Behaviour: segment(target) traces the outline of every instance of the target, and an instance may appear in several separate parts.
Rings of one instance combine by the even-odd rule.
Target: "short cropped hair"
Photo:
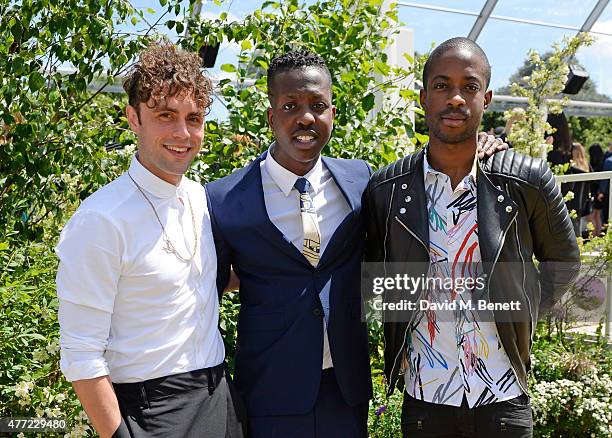
[[[445,41],[434,49],[425,63],[423,70],[423,86],[426,91],[427,87],[427,83],[432,64],[436,60],[448,51],[453,49],[462,50],[468,50],[474,54],[482,58],[485,64],[485,69],[484,74],[486,83],[484,88],[488,88],[491,76],[491,67],[488,59],[485,53],[480,46],[470,39],[463,37],[456,37]]]
[[[153,108],[162,100],[168,97],[181,96],[192,96],[197,106],[207,112],[212,103],[212,85],[210,80],[204,73],[202,69],[202,61],[198,54],[185,51],[170,43],[161,42],[152,44],[140,53],[138,62],[133,65],[124,82],[123,86],[128,96],[129,104],[138,111],[138,104],[142,102]],[[148,103],[153,100],[152,106]]]
[[[311,67],[316,68],[323,72],[329,80],[331,86],[332,81],[331,74],[323,58],[316,54],[305,50],[298,50],[288,52],[273,59],[271,62],[267,72],[267,79],[268,93],[270,96],[270,91],[275,77],[280,73],[293,70],[310,68]]]

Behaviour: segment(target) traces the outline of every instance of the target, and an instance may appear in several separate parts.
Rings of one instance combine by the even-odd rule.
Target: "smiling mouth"
[[[163,147],[167,150],[171,151],[173,154],[178,155],[186,155],[190,148],[190,147],[186,146],[174,145],[170,145],[164,144]]]
[[[315,139],[315,137],[310,135],[302,135],[295,137],[295,139],[300,142],[305,143],[309,142]]]

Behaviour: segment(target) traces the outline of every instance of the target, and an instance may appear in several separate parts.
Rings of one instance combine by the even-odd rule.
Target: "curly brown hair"
[[[138,62],[133,65],[124,82],[123,87],[128,96],[129,104],[138,111],[138,104],[143,102],[151,108],[156,107],[159,101],[171,96],[192,96],[196,104],[207,113],[212,103],[212,85],[210,79],[201,71],[202,61],[197,53],[188,52],[177,47],[173,44],[165,42],[160,42],[152,44],[140,53]]]

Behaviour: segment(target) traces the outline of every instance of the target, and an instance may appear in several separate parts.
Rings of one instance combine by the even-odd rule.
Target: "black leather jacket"
[[[527,376],[530,366],[530,351],[532,338],[539,314],[544,314],[564,293],[577,275],[580,264],[580,255],[570,218],[552,174],[544,161],[521,155],[512,151],[503,151],[484,162],[479,162],[477,173],[477,207],[478,233],[483,269],[488,279],[487,298],[492,302],[521,301],[521,312],[507,313],[494,310],[493,315],[500,338],[521,387],[527,392]],[[416,276],[425,275],[429,261],[429,225],[424,183],[423,163],[424,151],[422,150],[377,171],[372,177],[364,195],[364,203],[368,216],[368,233],[366,249],[366,262],[404,263],[409,274]],[[397,383],[403,385],[403,378],[398,381],[408,326],[415,313],[405,310],[400,322],[390,322],[386,318],[384,326],[385,353],[385,373],[391,394]],[[537,268],[533,260],[534,256],[540,262]],[[418,294],[411,298],[417,300]]]

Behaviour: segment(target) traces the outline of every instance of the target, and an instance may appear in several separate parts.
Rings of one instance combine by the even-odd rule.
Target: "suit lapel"
[[[266,209],[263,191],[260,164],[266,158],[267,152],[265,152],[251,164],[249,169],[238,187],[244,193],[239,198],[241,209],[241,213],[247,221],[248,226],[253,232],[261,235],[265,241],[275,245],[288,256],[305,264],[310,265],[303,255],[271,221],[269,217]]]
[[[343,237],[353,229],[354,223],[358,216],[356,214],[360,207],[362,192],[358,190],[353,177],[343,165],[341,161],[331,159],[327,157],[322,157],[322,161],[330,172],[334,180],[350,207],[350,212],[338,226],[334,231],[319,262],[319,267],[329,260],[334,260],[336,254],[342,251],[347,242]]]

